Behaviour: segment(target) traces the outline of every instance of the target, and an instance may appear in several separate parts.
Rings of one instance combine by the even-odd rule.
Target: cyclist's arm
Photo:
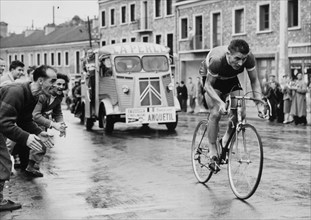
[[[224,103],[218,95],[213,87],[214,84],[216,80],[216,78],[211,75],[212,74],[207,73],[204,88],[207,94],[214,102],[216,104],[220,106],[222,103],[224,106]]]
[[[250,81],[253,93],[253,97],[257,99],[261,100],[262,96],[262,92],[260,84],[258,77],[258,74],[256,69],[255,66],[252,70],[248,70],[248,74]]]

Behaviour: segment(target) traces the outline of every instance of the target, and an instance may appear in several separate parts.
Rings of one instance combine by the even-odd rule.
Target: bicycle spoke
[[[207,122],[208,121],[204,120],[200,122],[199,123],[196,128],[193,136],[192,147],[192,164],[194,173],[199,182],[203,183],[207,182],[210,178],[212,174],[208,167],[209,161],[210,160],[209,155],[209,149],[207,143],[206,133],[207,129]]]
[[[256,190],[258,186],[261,176],[263,160],[262,145],[261,141],[254,127],[250,125],[243,125],[244,127],[239,130],[236,135],[235,139],[235,143],[231,144],[231,147],[229,153],[229,157],[228,170],[230,185],[234,193],[238,198],[242,199],[246,199],[250,197]]]

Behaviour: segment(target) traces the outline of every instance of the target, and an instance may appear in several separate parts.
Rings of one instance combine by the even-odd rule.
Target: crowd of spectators
[[[54,146],[53,136],[47,132],[50,127],[60,132],[60,136],[66,136],[66,125],[64,122],[61,105],[64,95],[64,91],[68,89],[69,77],[65,74],[57,73],[55,69],[47,65],[43,65],[38,67],[32,66],[28,67],[27,72],[27,76],[24,72],[25,65],[20,61],[16,60],[12,62],[9,67],[9,71],[5,73],[5,62],[0,57],[0,155],[0,211],[14,210],[21,208],[21,204],[4,198],[3,194],[5,181],[8,181],[13,173],[13,163],[15,169],[19,169],[29,177],[43,177],[43,173],[40,170],[40,163],[46,153],[48,148]]]

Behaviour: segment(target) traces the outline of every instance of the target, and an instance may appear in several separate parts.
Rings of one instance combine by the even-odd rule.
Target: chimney
[[[8,24],[4,22],[0,22],[0,38],[8,37]]]
[[[56,28],[55,24],[49,24],[44,27],[45,35],[47,35],[54,31]]]

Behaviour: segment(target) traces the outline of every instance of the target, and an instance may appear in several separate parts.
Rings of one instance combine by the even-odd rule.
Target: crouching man
[[[18,143],[25,145],[34,150],[41,151],[43,145],[51,148],[53,144],[48,134],[40,129],[32,119],[32,113],[37,102],[39,94],[43,93],[48,94],[57,78],[56,71],[51,67],[43,65],[34,71],[33,76],[34,82],[19,83],[15,83],[5,86],[0,89],[0,212],[2,211],[13,210],[21,208],[21,204],[4,199],[4,195],[3,193],[5,180],[6,181],[10,179],[12,164],[9,152],[6,145],[6,137]]]

